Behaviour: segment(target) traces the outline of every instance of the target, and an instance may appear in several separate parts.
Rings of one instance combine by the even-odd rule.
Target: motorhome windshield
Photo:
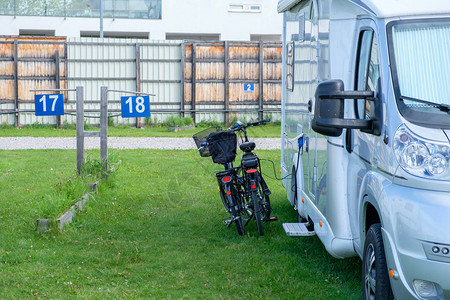
[[[431,127],[450,128],[450,122],[450,25],[450,19],[428,20],[405,21],[393,22],[388,24],[389,51],[395,92],[399,109],[403,116],[412,122]]]

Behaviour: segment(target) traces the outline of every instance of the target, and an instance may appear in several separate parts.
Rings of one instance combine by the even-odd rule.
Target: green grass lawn
[[[14,151],[0,151],[0,282],[1,298],[10,299],[33,298],[70,298],[75,297],[93,299],[116,298],[165,299],[193,298],[258,299],[361,299],[360,262],[357,258],[342,260],[333,258],[327,253],[317,237],[297,238],[286,236],[282,228],[282,222],[295,222],[296,216],[279,181],[265,177],[272,192],[271,198],[274,212],[279,218],[278,222],[264,223],[265,236],[258,237],[255,221],[246,226],[247,236],[238,236],[234,227],[225,228],[221,222],[227,215],[220,200],[214,173],[221,168],[213,164],[210,158],[201,158],[196,150],[177,151],[147,150],[120,150],[113,153],[122,163],[110,180],[100,184],[98,194],[88,202],[86,208],[63,233],[35,234],[35,223],[49,202],[48,194],[55,192],[63,175],[66,182],[75,173],[76,152],[71,150],[20,150]],[[259,157],[272,159],[278,167],[281,153],[273,150],[257,151]],[[268,176],[274,177],[270,165],[266,162],[264,166]],[[94,157],[99,153],[87,151]]]
[[[175,132],[169,130],[167,126],[147,126],[139,129],[127,126],[110,126],[108,129],[108,136],[115,137],[192,137],[193,134],[207,128],[208,127],[199,127],[192,129]],[[51,126],[29,126],[22,128],[16,128],[9,126],[0,126],[0,137],[20,137],[24,136],[39,137],[76,137],[76,129],[74,128],[58,129]],[[248,131],[249,136],[254,137],[266,137],[279,138],[281,135],[281,125],[264,125],[266,126],[261,126],[249,128]],[[88,130],[100,130],[97,128],[89,128]]]

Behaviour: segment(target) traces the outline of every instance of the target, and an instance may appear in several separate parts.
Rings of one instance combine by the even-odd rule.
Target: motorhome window
[[[367,84],[366,89],[369,90],[376,92],[378,87],[377,86],[379,77],[380,77],[379,63],[378,54],[378,45],[376,37],[374,35],[372,42],[370,58],[368,72]]]
[[[318,18],[317,2],[314,0],[312,1],[311,2],[310,19],[311,20],[313,24],[317,24]]]
[[[294,53],[295,49],[294,42],[288,42],[286,46],[286,89],[290,91],[293,91],[294,87],[294,61],[295,57]]]
[[[370,54],[373,32],[367,30],[362,32],[360,36],[360,40],[358,60],[357,68],[358,68],[357,72],[356,89],[359,90],[366,90],[366,83],[368,70],[368,66]]]
[[[389,51],[391,62],[394,85],[399,109],[403,116],[413,122],[431,126],[439,124],[444,124],[446,128],[450,127],[450,114],[444,110],[439,109],[438,105],[434,106],[423,102],[413,101],[404,99],[409,97],[439,104],[450,105],[450,20],[445,19],[429,20],[401,21],[388,24]]]
[[[356,75],[357,75],[356,80],[355,89],[360,91],[365,90],[369,88],[368,80],[370,71],[369,64],[370,61],[373,36],[373,30],[363,30],[360,35],[360,41],[358,53],[358,57]],[[356,101],[356,118],[365,118],[365,101],[361,99]]]
[[[298,37],[298,41],[304,41],[305,37],[305,15],[303,11],[301,14],[299,12],[298,16],[299,32]]]

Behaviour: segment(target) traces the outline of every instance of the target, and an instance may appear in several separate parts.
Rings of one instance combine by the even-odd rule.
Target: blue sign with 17
[[[43,95],[35,95],[34,100],[35,98],[35,115],[38,116],[64,115],[64,102],[62,94],[45,94]]]

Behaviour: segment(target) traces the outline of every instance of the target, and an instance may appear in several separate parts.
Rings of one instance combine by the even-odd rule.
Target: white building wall
[[[166,33],[213,34],[220,34],[220,40],[250,40],[250,34],[265,35],[282,35],[282,15],[277,13],[277,0],[225,0],[221,1],[213,0],[162,0],[162,19],[119,19],[103,18],[103,32],[149,32],[149,39],[162,40],[166,39]],[[50,17],[18,16],[0,16],[0,35],[19,35],[20,30],[54,30],[56,36],[80,37],[80,31],[99,31],[100,23],[99,18],[76,18]],[[261,6],[261,12],[229,12],[229,4],[248,5],[256,4]]]

